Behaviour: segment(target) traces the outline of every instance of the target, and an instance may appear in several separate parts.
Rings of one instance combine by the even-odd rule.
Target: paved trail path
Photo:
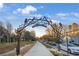
[[[54,56],[52,54],[44,45],[37,41],[35,45],[36,46],[34,46],[23,56]]]

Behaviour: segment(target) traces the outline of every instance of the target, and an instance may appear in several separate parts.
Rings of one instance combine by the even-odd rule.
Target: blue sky
[[[38,16],[39,17],[44,15],[50,17],[52,21],[53,20],[55,22],[60,22],[64,24],[70,24],[74,22],[79,23],[79,4],[72,4],[74,3],[70,4],[65,3],[67,4],[62,3],[64,4],[59,3],[61,4],[51,3],[42,3],[44,4],[38,3],[40,4],[36,3],[3,3],[5,4],[0,4],[0,21],[4,21],[2,22],[8,21],[13,25],[14,29],[18,27],[19,25],[23,23],[24,19],[30,16]],[[44,30],[42,30],[43,28],[40,29],[40,27],[36,28],[31,30],[35,30],[36,30],[37,33],[39,30],[39,34],[37,35],[40,35],[42,31],[44,34]],[[30,30],[29,28],[31,27],[29,27],[28,30]]]

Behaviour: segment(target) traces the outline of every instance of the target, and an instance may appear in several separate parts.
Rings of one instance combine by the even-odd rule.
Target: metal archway
[[[38,17],[28,18],[25,19],[24,24],[20,25],[18,29],[17,27],[16,33],[18,33],[17,38],[18,39],[17,42],[16,52],[18,56],[20,53],[20,39],[21,31],[25,28],[31,25],[32,25],[32,28],[40,26],[46,27],[45,28],[49,25],[54,29],[55,29],[53,25],[53,23],[50,18],[46,17],[47,16],[43,16],[39,18]],[[63,24],[59,23],[60,26],[63,26],[61,25]],[[57,31],[56,29],[55,31]],[[59,34],[61,34],[60,32]]]

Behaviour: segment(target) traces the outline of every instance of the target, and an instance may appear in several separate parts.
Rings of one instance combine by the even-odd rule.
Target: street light
[[[70,37],[69,36],[65,36],[64,40],[65,39],[66,40],[67,48],[67,56],[69,54],[68,47],[68,45]]]

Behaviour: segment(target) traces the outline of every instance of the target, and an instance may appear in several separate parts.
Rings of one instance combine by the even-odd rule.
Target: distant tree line
[[[7,21],[5,25],[1,20],[0,22],[0,43],[4,43],[9,42],[9,43],[14,42],[18,41],[17,40],[16,36],[17,34],[14,29],[14,32],[13,29],[12,24],[11,24],[8,22]],[[21,36],[21,40],[26,41],[33,40],[37,39],[35,37],[35,33],[36,32],[32,31],[31,32],[26,30],[25,28],[22,32],[20,38]]]
[[[62,27],[58,24],[54,23],[56,24],[52,24],[53,28],[51,27],[47,28],[46,30],[47,34],[42,36],[41,39],[42,40],[52,41],[53,42],[60,43],[60,39],[62,38],[62,34],[63,26]]]
[[[68,36],[73,37],[73,36],[79,36],[79,24],[76,23],[73,23],[69,25],[64,25],[64,24],[62,24],[62,27],[59,27],[59,25],[58,24],[52,24],[53,28],[50,27],[46,29],[47,34],[46,35],[44,35],[41,37],[41,40],[49,40],[49,41],[52,41],[57,43],[58,42],[61,41],[60,39],[61,39],[66,36],[67,34]],[[54,28],[54,29],[53,29]]]

